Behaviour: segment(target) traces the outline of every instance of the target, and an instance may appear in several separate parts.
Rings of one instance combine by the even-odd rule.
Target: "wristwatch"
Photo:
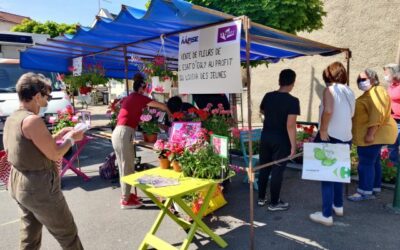
[[[72,137],[68,137],[67,139],[66,137],[66,141],[69,141],[72,147],[73,145],[74,147],[75,142],[73,138]]]

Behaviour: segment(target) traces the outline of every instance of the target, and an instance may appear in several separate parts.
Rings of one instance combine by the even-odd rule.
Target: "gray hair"
[[[365,73],[371,81],[371,85],[379,85],[379,79],[377,74],[376,71],[375,71],[371,69],[368,68],[364,70]]]
[[[393,78],[394,79],[398,81],[400,81],[400,66],[399,64],[392,63],[385,65],[383,68],[384,70],[388,70]]]

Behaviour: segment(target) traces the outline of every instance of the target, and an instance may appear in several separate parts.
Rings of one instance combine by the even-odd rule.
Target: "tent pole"
[[[254,176],[252,162],[253,151],[252,148],[252,125],[251,120],[252,116],[251,109],[251,83],[250,60],[250,42],[251,44],[250,29],[251,21],[247,16],[243,16],[243,28],[245,32],[246,46],[246,63],[247,85],[247,95],[248,117],[248,123],[249,139],[250,137],[249,144],[249,160],[248,173],[249,177],[250,199],[250,249],[253,250],[254,248],[254,189],[253,191]]]
[[[349,49],[345,51],[347,52],[345,53],[347,62],[347,85],[349,85],[350,81],[350,59],[352,55],[351,56],[351,52]]]
[[[125,74],[125,80],[127,96],[129,95],[129,91],[128,76],[128,63],[127,50],[127,46],[125,46],[123,47],[124,57],[124,62],[125,70],[124,68]]]

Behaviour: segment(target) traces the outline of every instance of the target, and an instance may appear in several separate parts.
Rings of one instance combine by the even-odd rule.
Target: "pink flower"
[[[140,118],[141,121],[145,122],[149,122],[151,119],[152,118],[151,115],[141,115]]]
[[[154,145],[154,149],[157,151],[159,151],[164,150],[166,145],[164,141],[159,139],[159,141],[158,139]]]
[[[234,138],[240,138],[240,129],[237,128],[233,128],[232,130],[232,134]]]
[[[211,111],[212,115],[213,113],[214,115],[219,113],[219,109],[212,109]]]
[[[217,105],[220,110],[224,110],[224,107],[222,103],[220,103]]]
[[[77,123],[79,120],[79,116],[73,116],[71,119],[72,122]]]
[[[206,107],[208,109],[212,109],[210,108],[214,105],[212,103],[208,103]]]
[[[53,124],[57,121],[57,117],[52,116],[50,117],[49,118],[48,122],[52,124]]]
[[[152,114],[156,114],[157,112],[157,110],[155,109],[149,109],[149,113]]]

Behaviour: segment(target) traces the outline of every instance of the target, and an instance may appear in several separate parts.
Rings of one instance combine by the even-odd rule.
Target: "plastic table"
[[[214,233],[202,220],[203,215],[208,205],[211,198],[217,187],[217,182],[209,180],[188,177],[184,177],[181,173],[176,172],[172,170],[157,168],[155,168],[129,175],[122,178],[125,183],[135,186],[142,190],[161,210],[150,230],[146,235],[138,249],[147,249],[149,245],[157,249],[168,250],[177,249],[165,241],[159,238],[155,235],[163,219],[167,215],[187,232],[187,236],[184,240],[180,248],[181,249],[188,249],[189,246],[196,232],[200,231],[210,236],[220,247],[225,248],[228,244],[219,236]],[[154,175],[171,178],[175,178],[179,180],[179,185],[156,188],[152,186],[138,183],[137,179],[145,175]],[[196,216],[190,207],[182,200],[185,195],[208,188],[208,190],[199,212]],[[176,216],[170,212],[169,208],[172,204],[172,202],[176,202],[189,217],[193,219],[193,224]],[[165,202],[161,203],[155,196],[166,198]]]

